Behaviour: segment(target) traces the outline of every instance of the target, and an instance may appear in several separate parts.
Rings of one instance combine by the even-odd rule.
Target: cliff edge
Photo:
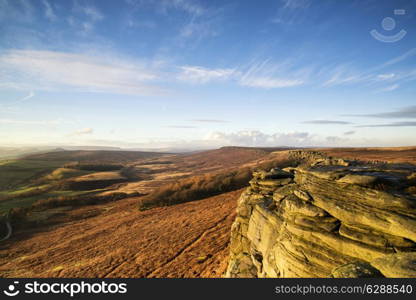
[[[230,258],[225,277],[416,277],[416,167],[411,165],[386,164],[377,162],[369,164],[327,157],[317,152],[292,151],[292,157],[302,162],[298,167],[254,172],[250,185],[238,200],[237,215],[232,227],[230,246]]]

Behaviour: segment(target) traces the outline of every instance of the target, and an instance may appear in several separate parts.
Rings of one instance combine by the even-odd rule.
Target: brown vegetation
[[[139,210],[145,210],[153,207],[166,206],[202,199],[223,193],[243,188],[248,185],[254,169],[269,169],[273,167],[284,167],[293,166],[294,162],[286,159],[287,160],[273,160],[264,162],[253,167],[246,167],[226,172],[210,173],[183,179],[173,183],[163,186],[152,193],[141,198],[139,202]]]
[[[221,277],[226,268],[230,227],[235,217],[236,200],[242,191],[239,190],[199,201],[139,212],[136,207],[138,198],[130,198],[105,204],[78,207],[56,216],[51,221],[54,226],[28,228],[16,232],[16,234],[2,244],[0,251],[0,277],[114,277]]]
[[[62,167],[67,168],[68,168],[86,171],[95,171],[99,172],[108,171],[114,171],[122,169],[124,166],[121,164],[114,164],[94,163],[96,164],[89,163],[85,163],[77,162],[75,163],[70,163],[66,164]]]
[[[416,147],[399,147],[385,148],[382,147],[378,148],[334,148],[316,149],[328,154],[336,157],[340,157],[348,159],[355,159],[369,161],[384,161],[394,163],[409,163],[416,164]]]

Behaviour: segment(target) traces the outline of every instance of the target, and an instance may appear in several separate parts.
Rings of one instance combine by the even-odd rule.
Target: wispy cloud
[[[76,30],[77,34],[83,36],[87,36],[91,34],[94,30],[96,23],[101,21],[105,18],[99,9],[91,5],[82,5],[79,1],[75,0],[73,3],[73,7],[72,9],[73,13],[66,18],[68,24]]]
[[[355,127],[365,127],[369,128],[374,127],[416,127],[416,122],[409,121],[405,121],[403,122],[395,122],[383,124],[379,124],[361,125]]]
[[[214,37],[218,35],[218,31],[214,29],[214,23],[209,20],[204,20],[202,21],[198,19],[193,18],[190,22],[183,26],[180,30],[180,36],[186,38],[195,38],[199,40],[206,37]]]
[[[289,25],[301,22],[306,14],[306,10],[311,4],[311,0],[280,0],[280,5],[277,13],[275,17],[271,21],[272,23],[279,24]]]
[[[80,129],[75,131],[70,134],[70,136],[78,136],[89,135],[93,133],[93,129],[91,128],[82,128],[84,129]]]
[[[194,119],[189,121],[195,122],[204,123],[229,123],[229,121],[216,119]]]
[[[304,78],[308,76],[308,70],[302,69],[297,70],[287,61],[277,64],[270,63],[270,60],[265,60],[261,61],[252,62],[246,70],[242,69],[240,73],[239,84],[243,86],[262,88],[266,89],[279,88],[298,86],[304,84]]]
[[[47,0],[43,0],[42,2],[45,7],[45,14],[46,18],[53,22],[57,20],[57,17],[51,5]]]
[[[312,120],[308,121],[305,121],[301,123],[308,124],[313,124],[330,125],[342,125],[353,124],[350,122],[345,121],[327,120]]]
[[[144,7],[153,7],[156,12],[166,15],[170,15],[173,13],[186,13],[188,21],[181,26],[179,30],[179,37],[182,39],[192,39],[192,43],[196,43],[206,37],[218,36],[218,31],[214,28],[219,28],[219,18],[221,9],[212,9],[208,7],[207,2],[205,2],[194,0],[125,0],[134,10],[138,10]]]
[[[91,21],[95,22],[100,21],[104,19],[104,16],[96,7],[89,5],[84,6],[82,5],[77,1],[75,1],[74,4],[74,11],[79,12],[90,18]]]
[[[395,118],[400,119],[416,119],[416,106],[410,106],[397,110],[388,112],[369,114],[364,114],[346,115],[344,116],[363,117],[370,117],[374,118],[393,119]]]
[[[238,68],[212,68],[214,69],[198,66],[184,66],[180,67],[181,71],[178,76],[180,80],[191,83],[206,83],[214,81],[222,81],[231,80],[242,86],[265,89],[284,88],[298,86],[305,83],[305,78],[309,76],[310,69],[299,69],[301,70],[292,69],[287,62],[279,64],[273,64],[268,60],[251,63],[246,66],[242,66]]]
[[[210,133],[205,139],[217,143],[220,145],[250,146],[274,146],[297,145],[307,145],[313,144],[313,135],[306,132],[282,133],[278,133],[268,134],[261,131],[255,130],[244,130],[246,131],[230,132],[232,133],[216,132]]]
[[[159,9],[163,12],[167,12],[169,10],[174,9],[181,10],[190,14],[194,16],[199,16],[203,14],[207,11],[207,9],[195,0],[160,0],[162,1],[157,1],[155,2]],[[147,2],[153,2],[155,1],[149,0],[151,1],[147,0]]]
[[[381,80],[386,80],[391,79],[395,77],[395,74],[393,73],[389,73],[391,74],[380,74],[376,77]]]
[[[349,64],[341,64],[334,67],[327,68],[323,68],[320,73],[326,74],[330,77],[323,82],[322,86],[329,87],[338,85],[355,83],[367,81],[373,76],[369,74],[364,73],[358,70]]]
[[[378,68],[381,69],[385,67],[393,65],[403,61],[415,55],[416,55],[416,48],[413,48],[408,51],[392,59],[387,61],[379,66]]]
[[[352,135],[356,133],[356,131],[348,131],[343,133],[345,135]]]
[[[141,28],[154,29],[158,26],[157,25],[154,21],[148,20],[134,20],[130,18],[130,19],[127,20],[126,24],[128,27],[135,28]]]
[[[211,81],[226,80],[230,78],[234,74],[235,70],[233,69],[208,69],[203,67],[197,66],[180,66],[181,72],[178,76],[178,79],[184,81],[192,83],[206,83]]]
[[[301,8],[305,8],[309,7],[310,3],[310,0],[281,0],[283,3],[283,8],[296,9]]]
[[[180,67],[181,71],[177,77],[179,80],[191,83],[197,83],[201,84],[216,81],[220,81],[233,80],[242,86],[266,89],[281,88],[297,86],[304,84],[303,77],[304,74],[300,74],[300,72],[290,71],[282,66],[268,65],[268,60],[258,63],[250,64],[248,68],[241,67],[239,68],[214,68],[212,69],[199,66],[184,66]],[[288,77],[279,77],[284,72]]]
[[[107,92],[119,94],[150,95],[160,94],[162,89],[151,85],[147,82],[157,79],[157,75],[153,73],[144,65],[129,61],[123,61],[116,59],[104,57],[93,57],[81,54],[47,51],[13,50],[7,52],[0,56],[0,68],[7,71],[7,76],[0,85],[0,87],[6,87],[20,89],[35,89],[58,90],[66,87],[70,87],[85,91],[96,92]]]
[[[32,91],[30,91],[29,94],[20,99],[18,99],[18,100],[14,102],[14,104],[18,103],[23,102],[30,99],[35,96],[35,93]]]
[[[258,130],[242,130],[244,131],[230,132],[228,133],[219,131],[208,134],[204,139],[211,144],[224,146],[225,145],[241,146],[264,147],[293,146],[303,146],[326,145],[326,146],[347,144],[349,140],[345,138],[334,136],[323,137],[306,132],[291,132],[287,133],[283,132],[268,133]]]
[[[393,91],[399,88],[399,84],[394,84],[392,85],[391,85],[387,87],[380,89],[379,92],[388,92]]]
[[[355,84],[360,83],[369,84],[378,83],[386,81],[393,82],[394,84],[386,88],[379,89],[378,91],[391,91],[397,89],[400,81],[405,80],[407,81],[416,79],[416,71],[411,69],[407,69],[395,72],[381,73],[383,70],[393,66],[415,55],[416,55],[416,48],[413,48],[405,53],[376,66],[362,70],[356,67],[351,63],[343,63],[336,66],[323,67],[320,72],[319,77],[326,78],[322,75],[325,74],[329,77],[325,80],[324,79],[322,86],[329,87],[338,85]]]
[[[246,78],[241,81],[241,85],[250,87],[265,88],[265,89],[280,88],[298,86],[303,84],[302,80],[291,79],[273,78],[262,77],[259,77],[255,78]]]
[[[190,129],[197,128],[196,126],[180,125],[167,125],[169,126],[165,126],[165,128],[169,128],[182,129]]]

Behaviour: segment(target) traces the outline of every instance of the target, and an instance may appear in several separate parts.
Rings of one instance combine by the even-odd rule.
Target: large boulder
[[[408,191],[415,184],[416,168],[412,166],[381,164],[365,164],[324,157],[319,153],[308,154],[303,151],[297,151],[293,156],[313,163],[302,164],[298,167],[283,170],[275,169],[255,172],[250,187],[241,196],[238,203],[237,217],[232,228],[230,245],[231,253],[226,277],[402,277],[416,277],[416,196]]]

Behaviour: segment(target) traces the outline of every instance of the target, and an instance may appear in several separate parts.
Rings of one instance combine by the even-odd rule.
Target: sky
[[[416,1],[384,0],[319,0],[228,1],[214,0],[0,0],[0,146],[68,145],[75,146],[112,146],[126,148],[213,148],[223,146],[416,146]]]

